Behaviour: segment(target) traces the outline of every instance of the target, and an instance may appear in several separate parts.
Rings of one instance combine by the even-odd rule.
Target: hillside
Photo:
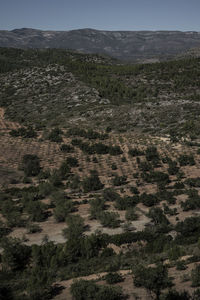
[[[145,62],[157,61],[166,59],[192,48],[200,46],[200,36],[199,32],[190,31],[186,32],[176,31],[108,31],[89,29],[83,29],[67,31],[44,31],[26,28],[16,29],[10,31],[0,31],[0,47],[31,48],[53,48],[72,49],[87,53],[95,53],[106,54],[121,60]]]
[[[123,64],[107,56],[93,55],[57,49],[29,50],[1,48],[0,53],[0,240],[0,299],[24,299],[89,300],[157,299],[168,300],[173,299],[196,300],[200,298],[200,215],[200,135],[199,131],[200,59],[191,57],[162,63],[135,65]]]

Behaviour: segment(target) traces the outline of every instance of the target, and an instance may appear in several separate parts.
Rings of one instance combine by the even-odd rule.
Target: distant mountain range
[[[157,61],[170,58],[180,54],[192,48],[200,47],[200,32],[188,31],[189,32],[173,31],[108,31],[89,29],[83,29],[67,31],[45,31],[25,28],[8,31],[4,30],[0,31],[0,47],[31,48],[55,48],[74,49],[82,52],[106,54],[121,60],[132,61]]]

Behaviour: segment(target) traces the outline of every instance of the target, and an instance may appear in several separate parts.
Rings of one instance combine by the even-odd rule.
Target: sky
[[[33,28],[45,30],[68,30],[84,28],[90,28],[102,30],[170,30],[193,31],[200,31],[200,0],[0,0],[0,30],[11,30],[17,28]]]

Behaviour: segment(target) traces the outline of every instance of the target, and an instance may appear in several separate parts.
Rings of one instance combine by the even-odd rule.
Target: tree
[[[29,261],[30,257],[30,252],[31,252],[29,247],[22,244],[20,240],[16,238],[5,238],[1,241],[1,245],[3,249],[2,260],[3,266],[10,269],[14,271],[23,269]]]
[[[92,174],[88,177],[85,178],[82,183],[83,188],[84,192],[87,192],[99,190],[103,188],[104,184],[102,184],[97,174],[93,173],[95,174]]]
[[[172,290],[168,292],[165,296],[164,300],[188,300],[192,299],[188,292],[185,291],[181,292],[180,293],[174,290]],[[199,299],[198,297],[197,299]]]
[[[134,283],[136,287],[144,287],[149,292],[155,294],[157,300],[159,300],[160,299],[161,291],[166,288],[172,286],[171,280],[168,276],[168,271],[166,267],[161,264],[160,264],[155,267],[145,267],[142,265],[137,265],[137,267],[133,270],[134,278]]]
[[[27,154],[28,155],[24,155],[22,161],[22,169],[24,172],[26,176],[35,176],[39,174],[40,172],[41,167],[40,166],[40,162],[39,158],[35,155]]]
[[[101,286],[91,281],[81,280],[77,281],[75,281],[71,286],[70,290],[74,300],[120,300],[125,299],[125,297],[122,293],[121,289],[119,287],[115,287]]]

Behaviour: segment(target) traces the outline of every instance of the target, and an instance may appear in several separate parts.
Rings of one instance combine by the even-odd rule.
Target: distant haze
[[[191,48],[200,47],[200,32],[161,31],[107,31],[90,29],[86,29],[67,31],[44,31],[33,29],[23,28],[10,31],[0,31],[0,47],[33,48],[53,48],[72,49],[87,53],[93,53],[106,54],[121,60],[132,61],[153,61],[158,61],[163,59],[170,58],[176,55],[184,52]]]

